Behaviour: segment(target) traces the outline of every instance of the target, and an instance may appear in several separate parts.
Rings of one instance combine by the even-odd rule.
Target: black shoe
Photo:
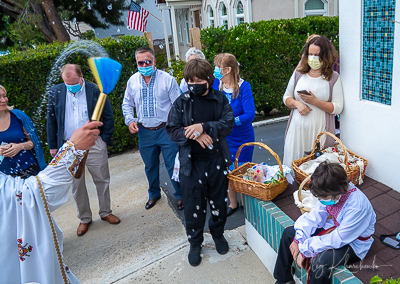
[[[214,240],[217,252],[222,255],[227,253],[229,251],[229,247],[228,243],[224,237],[222,234],[222,236],[218,238],[214,238],[213,236],[213,240]]]
[[[296,281],[292,280],[288,282],[278,281],[278,280],[274,283],[277,284],[295,284],[295,282]]]
[[[234,208],[228,207],[227,212],[227,216],[230,216],[231,215],[239,209],[239,203],[238,203],[236,208]]]
[[[198,266],[201,262],[202,259],[200,254],[201,250],[201,246],[199,245],[190,245],[190,250],[188,256],[188,260],[190,265],[193,266]]]

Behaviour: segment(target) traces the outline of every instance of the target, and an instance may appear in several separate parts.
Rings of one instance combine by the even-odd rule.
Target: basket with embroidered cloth
[[[315,169],[321,162],[326,161],[341,164],[345,170],[350,181],[355,185],[362,184],[365,175],[365,171],[368,164],[368,161],[364,158],[356,154],[345,147],[339,138],[329,132],[320,132],[315,141],[313,150],[310,154],[302,158],[292,162],[292,168],[294,172],[296,181],[300,184],[309,176],[313,173]],[[318,146],[320,143],[320,139],[322,135],[327,135],[333,138],[338,143],[333,147],[329,147],[322,150],[321,149],[322,155],[315,159],[315,154],[318,150],[317,144]],[[304,189],[308,191],[309,180],[304,185]]]
[[[234,164],[236,168],[228,174],[229,184],[234,191],[248,195],[264,201],[270,201],[287,189],[288,180],[285,176],[281,161],[278,155],[273,150],[263,143],[259,142],[249,142],[241,145],[237,151]],[[277,160],[278,164],[277,166],[279,170],[277,174],[268,181],[260,181],[256,175],[253,181],[246,178],[246,177],[253,168],[263,167],[262,165],[251,162],[246,163],[238,167],[238,159],[243,147],[255,145],[262,147],[271,153],[272,156]],[[266,163],[261,163],[266,166]]]

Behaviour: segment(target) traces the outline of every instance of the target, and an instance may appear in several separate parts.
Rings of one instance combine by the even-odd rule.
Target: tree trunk
[[[43,9],[51,26],[52,27],[56,37],[60,42],[67,42],[71,39],[63,24],[54,4],[53,0],[46,0],[42,2]]]
[[[57,40],[57,38],[53,31],[52,30],[46,22],[46,16],[41,5],[33,1],[33,2],[30,3],[32,7],[33,11],[33,13],[41,16],[42,20],[38,22],[37,23],[38,27],[40,31],[48,42],[51,43]]]

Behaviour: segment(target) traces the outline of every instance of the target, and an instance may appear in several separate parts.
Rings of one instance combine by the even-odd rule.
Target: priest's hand
[[[91,122],[88,122],[83,126],[80,128],[75,130],[69,140],[71,142],[75,145],[75,149],[78,150],[87,150],[94,146],[99,134],[100,134],[100,130],[98,130],[98,127],[102,127],[103,123],[99,121],[95,121]]]
[[[213,144],[213,140],[212,139],[208,134],[204,133],[194,139],[201,145],[201,147],[205,149],[207,147],[208,147]]]

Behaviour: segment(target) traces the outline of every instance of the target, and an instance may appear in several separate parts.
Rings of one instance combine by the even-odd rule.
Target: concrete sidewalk
[[[66,204],[53,213],[54,218],[63,231],[64,235],[64,256],[65,262],[81,282],[97,284],[104,283],[225,283],[274,283],[274,279],[246,242],[244,226],[224,233],[230,245],[230,252],[222,256],[217,253],[210,235],[206,234],[203,250],[203,260],[199,267],[191,267],[187,261],[187,255],[189,248],[183,224],[168,204],[168,199],[163,192],[162,197],[155,207],[150,210],[145,210],[144,206],[147,200],[147,181],[144,170],[144,165],[140,156],[139,152],[122,154],[109,159],[111,178],[111,196],[113,213],[121,218],[121,223],[117,225],[111,225],[101,220],[98,214],[98,203],[95,188],[87,172],[87,185],[93,213],[93,221],[87,233],[81,237],[76,236],[76,231],[79,221],[76,216],[76,208],[72,195]]]

